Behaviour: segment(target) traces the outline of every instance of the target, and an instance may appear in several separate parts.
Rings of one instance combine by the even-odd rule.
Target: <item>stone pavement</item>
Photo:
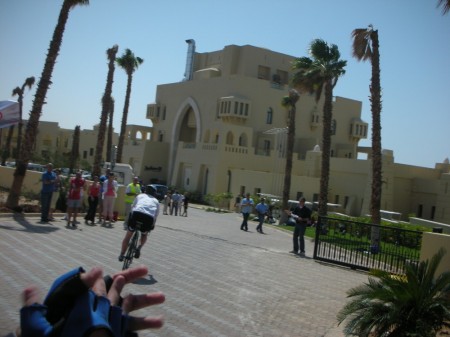
[[[307,242],[307,257],[299,257],[288,253],[292,245],[291,234],[276,228],[265,226],[265,236],[256,232],[256,222],[249,222],[249,233],[239,230],[241,219],[239,213],[217,214],[194,208],[189,208],[189,217],[180,217],[160,215],[156,228],[151,234],[138,262],[149,266],[149,276],[126,287],[125,292],[142,293],[160,291],[166,294],[166,302],[161,305],[136,311],[135,315],[165,315],[165,326],[159,330],[141,332],[139,336],[233,337],[252,336],[269,337],[343,337],[342,327],[336,327],[336,314],[345,302],[347,290],[366,281],[368,276],[364,273],[319,263],[312,259],[313,242]],[[0,336],[10,336],[19,322],[20,294],[25,285],[36,284],[44,296],[52,281],[61,274],[77,266],[91,267],[100,266],[109,274],[122,268],[117,258],[121,241],[124,234],[122,223],[116,223],[113,227],[87,226],[81,220],[77,230],[67,229],[62,219],[48,224],[38,224],[39,216],[15,217],[3,214],[0,218],[0,281]]]

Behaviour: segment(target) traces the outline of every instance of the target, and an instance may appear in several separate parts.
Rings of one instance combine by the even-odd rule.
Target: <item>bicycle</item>
[[[137,220],[135,230],[128,244],[128,246],[125,254],[124,259],[122,270],[124,270],[128,269],[130,265],[131,265],[136,251],[138,247],[138,243],[140,238],[141,233],[140,232],[142,222],[138,221]]]

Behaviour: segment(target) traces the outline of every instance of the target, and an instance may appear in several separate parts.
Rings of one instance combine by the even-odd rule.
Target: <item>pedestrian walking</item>
[[[188,215],[187,211],[189,202],[188,193],[186,192],[182,198],[183,210],[183,214],[181,215],[187,217]]]
[[[261,198],[259,203],[257,204],[255,208],[257,212],[258,218],[259,223],[256,229],[259,233],[264,234],[262,227],[266,216],[268,213],[269,208],[267,204],[265,202],[265,198]]]
[[[41,222],[46,224],[49,220],[49,214],[51,203],[52,196],[54,189],[54,184],[56,179],[56,175],[53,171],[53,166],[50,162],[46,166],[46,171],[42,175],[41,201]]]
[[[291,217],[295,219],[295,228],[293,234],[293,250],[289,253],[304,255],[305,253],[305,244],[304,235],[308,224],[311,220],[311,211],[305,204],[305,198],[301,197],[299,200],[299,205],[292,210],[286,210],[286,213]]]
[[[171,194],[169,190],[165,196],[164,195],[163,204],[163,213],[164,215],[168,215],[168,209],[170,209],[171,205]]]
[[[241,204],[241,212],[243,216],[243,221],[242,221],[240,229],[246,231],[248,231],[248,219],[250,215],[253,210],[254,203],[253,199],[250,198],[250,193],[247,193],[245,198],[242,199]]]
[[[174,212],[177,217],[180,204],[182,197],[183,196],[179,194],[178,191],[175,190],[171,197],[171,202],[170,215],[173,215]]]

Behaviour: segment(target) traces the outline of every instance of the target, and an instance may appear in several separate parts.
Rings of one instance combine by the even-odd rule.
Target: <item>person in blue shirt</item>
[[[265,203],[265,198],[261,198],[260,201],[261,202],[257,204],[255,208],[257,212],[258,216],[259,223],[256,229],[259,233],[264,234],[262,227],[264,220],[269,210],[269,206]]]
[[[241,204],[241,212],[243,215],[243,221],[242,221],[240,229],[246,231],[248,231],[248,219],[253,209],[254,203],[253,199],[250,198],[250,193],[247,193],[245,198],[242,199]]]
[[[41,223],[45,223],[49,222],[49,214],[51,201],[54,189],[55,179],[56,181],[56,175],[53,171],[53,166],[50,162],[46,166],[46,171],[42,175],[41,203]]]

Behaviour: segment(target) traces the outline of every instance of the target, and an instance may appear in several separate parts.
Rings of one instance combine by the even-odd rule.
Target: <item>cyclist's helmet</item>
[[[146,188],[146,189],[145,193],[154,197],[156,197],[156,189],[155,187],[151,185],[147,185]]]

